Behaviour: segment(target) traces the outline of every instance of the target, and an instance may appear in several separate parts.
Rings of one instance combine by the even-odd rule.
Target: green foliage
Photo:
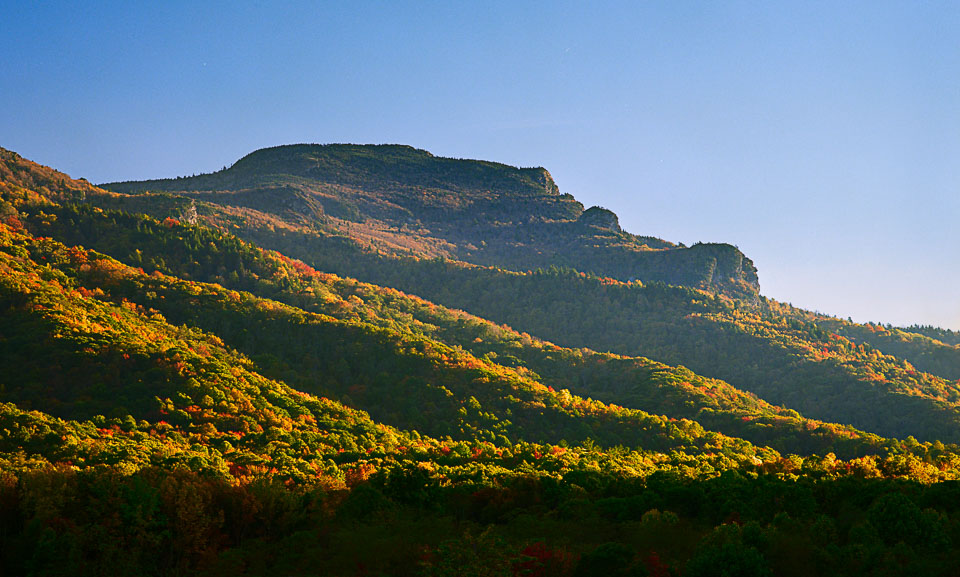
[[[488,528],[475,537],[468,532],[458,539],[447,540],[440,544],[424,564],[422,575],[426,577],[509,577],[513,575],[512,553],[507,544]]]

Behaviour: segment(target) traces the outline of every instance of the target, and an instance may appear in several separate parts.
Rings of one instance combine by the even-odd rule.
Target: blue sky
[[[860,321],[931,324],[960,329],[960,269],[956,252],[960,236],[960,4],[953,2],[622,2],[481,3],[401,2],[115,3],[5,2],[0,24],[0,146],[92,182],[172,176],[213,171],[260,147],[297,142],[407,143],[438,154],[549,168],[563,192],[616,211],[625,229],[681,242],[711,241],[735,243],[757,263],[765,296]]]

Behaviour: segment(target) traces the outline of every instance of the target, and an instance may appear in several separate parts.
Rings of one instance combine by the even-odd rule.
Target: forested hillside
[[[535,212],[545,201],[560,225],[576,202],[558,194],[545,170],[441,159],[404,147],[294,147],[260,151],[215,175],[161,182],[175,191],[183,180],[215,191],[184,195],[114,193],[0,150],[0,565],[4,574],[585,575],[714,575],[719,567],[747,575],[950,575],[960,560],[953,545],[960,541],[960,458],[955,350],[948,339],[818,316],[726,286],[700,282],[687,287],[610,278],[553,266],[528,272],[459,262],[461,238],[434,236],[457,247],[444,259],[409,256],[417,251],[373,250],[368,238],[330,217],[325,199],[299,222],[293,216],[307,205],[276,206],[253,183],[280,173],[318,180],[368,199],[363,213],[405,209],[441,221],[451,211]],[[701,255],[736,250],[721,244],[680,249],[667,245],[638,253]],[[614,231],[610,215],[580,206],[579,225]],[[219,203],[219,196],[248,195],[261,205]],[[504,199],[481,207],[490,186]],[[406,195],[425,190],[415,212]],[[617,263],[619,249],[595,247]],[[621,243],[640,239],[615,230]]]
[[[544,233],[552,250],[536,245],[540,255],[535,260],[480,259],[449,251],[438,254],[496,267],[478,268],[446,260],[401,256],[385,238],[367,245],[363,222],[305,227],[289,215],[303,208],[276,201],[271,207],[225,201],[220,197],[238,194],[269,198],[259,185],[289,176],[361,191],[367,197],[418,210],[430,205],[431,228],[464,230],[463,213],[470,214],[479,230],[497,230],[499,222],[542,210],[554,224],[563,220],[554,185],[540,186],[549,174],[486,163],[440,159],[408,147],[298,146],[259,150],[224,171],[199,177],[109,185],[119,191],[218,191],[177,197],[150,195],[98,197],[100,206],[149,212],[160,218],[190,216],[190,220],[207,222],[304,261],[317,269],[394,287],[571,347],[584,347],[682,365],[814,418],[847,423],[879,435],[960,440],[957,412],[960,351],[916,335],[888,339],[855,324],[796,311],[743,291],[715,286],[713,278],[741,279],[753,265],[729,245],[700,244],[680,251],[666,247],[644,252],[650,276],[614,274],[621,282],[596,278],[620,253],[603,243],[594,245],[598,253],[577,264],[563,255],[579,254],[554,233]],[[614,214],[595,209],[580,213],[600,235],[619,228]],[[713,296],[656,285],[665,278],[672,284],[715,289]],[[482,207],[491,202],[505,209],[494,218]],[[418,234],[408,226],[394,232],[412,239]],[[414,192],[426,187],[435,192],[427,197]],[[504,189],[487,190],[501,181]],[[491,246],[510,244],[499,238]]]
[[[304,234],[266,227],[241,229],[245,236],[299,258],[319,269],[397,288],[456,309],[461,309],[566,346],[648,357],[667,364],[684,365],[701,374],[720,379],[812,418],[847,423],[879,435],[958,440],[957,383],[951,378],[955,349],[946,350],[946,366],[930,366],[939,374],[920,371],[913,363],[924,365],[924,357],[917,348],[893,351],[875,341],[856,340],[824,329],[815,319],[765,298],[755,304],[688,288],[618,281],[554,267],[525,272],[474,266],[449,260],[397,257],[362,250],[345,235]],[[98,241],[91,237],[73,237],[70,242],[108,242],[116,233],[103,233]],[[906,352],[903,358],[892,357],[893,352]],[[827,327],[834,321],[819,319]],[[169,214],[169,206],[158,210]]]
[[[133,242],[141,248],[128,258],[153,264],[161,254],[166,273],[178,271],[181,276],[212,281],[266,295],[306,310],[384,328],[421,340],[426,337],[474,355],[471,364],[486,362],[514,368],[550,387],[582,390],[601,399],[674,416],[710,422],[720,430],[790,451],[831,451],[854,455],[860,442],[876,443],[869,436],[820,424],[808,428],[795,412],[774,407],[725,383],[644,359],[561,348],[458,311],[449,310],[398,292],[318,272],[280,255],[257,250],[234,238],[202,228],[160,223],[147,219],[88,209],[78,211],[67,208],[48,214],[46,224],[24,212],[23,218],[47,233],[70,237],[66,230],[99,230],[99,235],[84,234],[84,240],[107,251]],[[326,357],[345,381],[369,380],[379,369],[365,357],[370,345],[359,359],[328,350],[331,345],[319,335],[306,333],[291,324],[303,324],[300,313],[273,320],[273,327],[260,327],[256,308],[238,316],[235,309],[224,313],[222,304],[207,315],[201,301],[189,292],[189,307],[181,296],[172,299],[151,279],[127,288],[122,296],[160,309],[172,319],[213,329],[230,343],[253,354],[280,356],[271,365],[282,361],[288,367],[285,379]],[[308,387],[317,384],[316,369],[297,379]],[[237,272],[225,278],[217,273],[229,261]],[[367,388],[354,386],[352,393],[339,390],[334,394],[354,396]],[[419,418],[420,406],[409,409]],[[387,361],[382,352],[377,360]]]

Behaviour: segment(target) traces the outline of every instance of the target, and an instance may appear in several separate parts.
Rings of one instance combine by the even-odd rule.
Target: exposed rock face
[[[747,257],[737,248],[729,244],[715,243],[698,243],[686,250],[695,256],[693,260],[708,274],[701,282],[707,286],[728,287],[726,292],[731,292],[731,288],[735,285],[753,288],[759,296],[759,287],[758,272],[752,260]]]
[[[617,232],[621,232],[618,216],[613,212],[600,206],[593,206],[582,213],[578,220],[583,224],[611,230]]]

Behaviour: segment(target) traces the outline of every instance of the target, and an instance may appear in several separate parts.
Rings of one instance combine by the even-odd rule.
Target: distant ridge
[[[689,248],[654,237],[635,235],[621,229],[616,213],[600,207],[586,208],[570,194],[562,194],[546,168],[520,168],[489,161],[444,158],[406,145],[298,144],[261,149],[246,155],[230,167],[214,173],[188,177],[103,184],[104,188],[126,194],[175,193],[237,210],[250,209],[268,214],[301,231],[344,231],[360,243],[380,251],[448,258],[476,264],[526,271],[555,265],[626,281],[658,282],[704,289],[754,301],[760,290],[755,264],[731,244],[699,244]]]

